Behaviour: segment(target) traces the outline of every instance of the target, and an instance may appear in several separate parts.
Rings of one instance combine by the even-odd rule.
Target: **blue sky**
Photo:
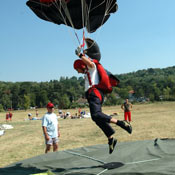
[[[73,62],[77,58],[74,52],[78,44],[72,29],[63,25],[58,25],[39,19],[26,5],[26,0],[20,0],[16,1],[12,0],[1,1],[0,12],[0,81],[10,81],[14,82],[21,81],[32,81],[43,82],[53,80],[58,80],[62,76],[67,77],[80,76],[73,68]],[[104,67],[114,74],[118,74],[132,72],[139,70],[151,68],[163,68],[175,66],[175,0],[118,0],[119,9],[116,14],[111,15],[110,19],[96,32],[92,35],[86,35],[94,39],[95,39],[100,47],[102,56],[101,61]],[[78,31],[78,35],[82,33],[82,31]]]

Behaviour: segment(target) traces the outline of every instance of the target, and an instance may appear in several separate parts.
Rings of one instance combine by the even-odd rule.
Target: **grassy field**
[[[3,167],[17,161],[25,159],[39,155],[44,153],[45,148],[41,125],[41,120],[34,121],[30,121],[26,120],[29,112],[35,115],[35,110],[30,110],[26,111],[13,111],[13,120],[7,124],[11,124],[14,128],[6,131],[4,135],[0,137],[0,167]],[[142,104],[133,105],[132,116],[132,121],[133,131],[132,135],[130,135],[120,128],[114,125],[112,126],[116,131],[115,136],[119,142],[131,141],[140,140],[151,140],[157,138],[173,138],[175,134],[175,102],[162,102],[164,103]],[[106,144],[107,142],[106,138],[102,132],[95,124],[90,118],[86,119],[59,119],[60,130],[61,134],[59,145],[59,150],[71,149],[73,148],[86,146],[98,144]],[[114,117],[118,119],[123,119],[123,112],[119,106],[115,106],[111,107],[104,107],[103,110],[106,114],[111,114],[118,111],[119,115]],[[5,113],[1,112],[0,115],[0,125],[6,124],[5,118]],[[39,117],[42,117],[46,110],[47,109],[39,109]],[[66,110],[73,114],[77,112],[77,110]],[[57,109],[54,113],[58,114]],[[88,108],[84,110],[88,112]]]

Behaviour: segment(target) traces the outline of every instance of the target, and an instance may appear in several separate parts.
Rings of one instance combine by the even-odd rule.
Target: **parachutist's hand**
[[[75,54],[78,56],[79,56],[81,52],[81,48],[79,47],[75,50]]]

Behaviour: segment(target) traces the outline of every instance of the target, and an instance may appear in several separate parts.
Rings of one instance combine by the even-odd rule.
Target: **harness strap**
[[[88,94],[89,94],[93,91],[95,94],[100,100],[101,102],[102,100],[102,96],[100,92],[97,88],[93,87],[92,87],[88,90]]]
[[[95,94],[100,100],[101,102],[102,100],[102,96],[98,89],[94,86],[96,85],[92,85],[91,77],[90,76],[90,72],[89,74],[88,69],[86,69],[86,70],[85,74],[86,72],[88,79],[90,87],[91,86],[88,90],[88,94],[89,94],[93,91]]]
[[[88,79],[90,87],[91,85],[92,87],[92,81],[91,80],[90,73],[88,71],[86,72]]]

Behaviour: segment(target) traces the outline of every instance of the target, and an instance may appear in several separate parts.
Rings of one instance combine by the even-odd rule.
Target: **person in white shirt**
[[[53,150],[54,152],[58,150],[58,141],[59,141],[58,137],[60,137],[60,134],[58,122],[58,118],[56,114],[54,112],[54,106],[50,101],[47,105],[47,110],[48,112],[43,116],[42,121],[42,125],[43,133],[45,138],[45,142],[46,146],[45,153],[48,153],[51,149],[52,145],[53,146]]]

